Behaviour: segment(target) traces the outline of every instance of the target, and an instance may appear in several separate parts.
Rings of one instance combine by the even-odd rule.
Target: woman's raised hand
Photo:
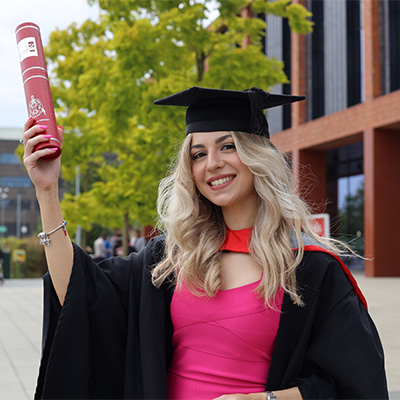
[[[38,125],[34,126],[34,119],[29,119],[24,125],[23,141],[25,146],[25,150],[23,160],[28,173],[36,189],[36,193],[40,209],[43,231],[48,232],[52,231],[64,220],[59,200],[58,187],[58,182],[60,174],[61,157],[48,161],[39,160],[41,157],[55,153],[52,149],[45,149],[33,151],[35,146],[39,143],[49,141],[51,136],[46,134],[46,127]],[[49,270],[53,285],[59,298],[61,304],[63,304],[69,281],[72,269],[73,261],[73,253],[72,244],[68,235],[65,235],[64,230],[59,229],[52,234],[51,239],[51,244],[48,246],[44,246]],[[63,131],[60,126],[58,130],[61,140]]]
[[[33,125],[34,119],[30,118],[26,122],[24,126],[23,141],[25,145],[25,150],[23,158],[23,161],[31,180],[35,186],[37,191],[48,191],[53,188],[57,188],[58,181],[60,174],[61,157],[51,161],[44,161],[38,160],[42,157],[53,153],[58,149],[45,149],[33,151],[35,146],[39,143],[49,141],[52,135],[46,135],[46,126],[38,125]],[[58,128],[61,139],[62,137],[63,131],[61,126]]]

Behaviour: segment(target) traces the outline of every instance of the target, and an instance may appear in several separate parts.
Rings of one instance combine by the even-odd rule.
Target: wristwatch
[[[266,397],[267,395],[267,400],[277,400],[277,398],[274,393],[273,393],[270,391],[265,391]]]

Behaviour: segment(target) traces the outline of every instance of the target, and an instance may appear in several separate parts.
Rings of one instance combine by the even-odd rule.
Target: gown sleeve
[[[151,244],[139,253],[132,253],[126,258],[115,257],[97,264],[81,249],[74,244],[74,263],[63,307],[61,307],[48,274],[44,277],[44,313],[42,357],[36,391],[34,399],[91,399],[114,399],[131,398],[143,395],[142,370],[140,348],[140,307],[144,286],[152,286],[146,267],[155,264],[157,260],[155,248]]]
[[[330,255],[316,252],[307,256],[298,274],[300,290],[306,307],[299,307],[293,304],[287,296],[284,302],[280,331],[277,337],[273,356],[274,370],[271,363],[270,391],[277,385],[281,388],[298,386],[304,399],[326,399],[330,398],[341,399],[387,399],[388,395],[384,363],[384,354],[377,330],[370,316],[358,297],[338,262]]]
[[[335,398],[346,399],[388,399],[383,352],[377,331],[369,315],[354,293],[349,293],[332,311],[315,336],[306,356],[303,374],[304,378],[299,380],[301,392],[304,398],[320,398],[321,382],[325,383],[331,381],[336,387]],[[307,376],[312,378],[307,380]]]
[[[315,317],[305,358],[303,369],[303,378],[299,380],[300,388],[303,398],[322,398],[321,395],[343,399],[383,399],[388,398],[384,361],[383,349],[375,326],[369,314],[357,296],[338,262],[331,259],[319,289],[318,300],[315,306]],[[327,389],[330,386],[336,388],[332,394]]]

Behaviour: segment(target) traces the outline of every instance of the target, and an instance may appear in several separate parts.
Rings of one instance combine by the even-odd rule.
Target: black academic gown
[[[43,351],[35,398],[52,399],[167,399],[167,372],[172,353],[171,341],[173,329],[170,317],[170,305],[173,289],[167,282],[159,290],[151,284],[150,271],[163,254],[164,239],[160,237],[151,240],[142,252],[132,254],[125,259],[113,258],[96,265],[79,247],[74,246],[74,265],[64,305],[61,309],[48,275],[45,280]],[[348,398],[388,399],[382,347],[375,326],[354,291],[337,260],[323,251],[306,251],[297,273],[298,283],[305,307],[296,306],[285,293],[281,317],[267,382],[266,389],[275,390],[298,386],[304,399]]]

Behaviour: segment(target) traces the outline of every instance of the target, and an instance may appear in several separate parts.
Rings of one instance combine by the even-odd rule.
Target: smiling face
[[[258,197],[254,187],[254,177],[248,167],[242,163],[236,151],[234,140],[228,131],[218,131],[214,132],[196,132],[192,134],[192,139],[190,151],[190,155],[192,160],[192,172],[196,186],[200,193],[210,201],[216,205],[221,206],[223,211],[228,209],[235,210],[239,212],[251,210],[255,210],[257,206]]]

